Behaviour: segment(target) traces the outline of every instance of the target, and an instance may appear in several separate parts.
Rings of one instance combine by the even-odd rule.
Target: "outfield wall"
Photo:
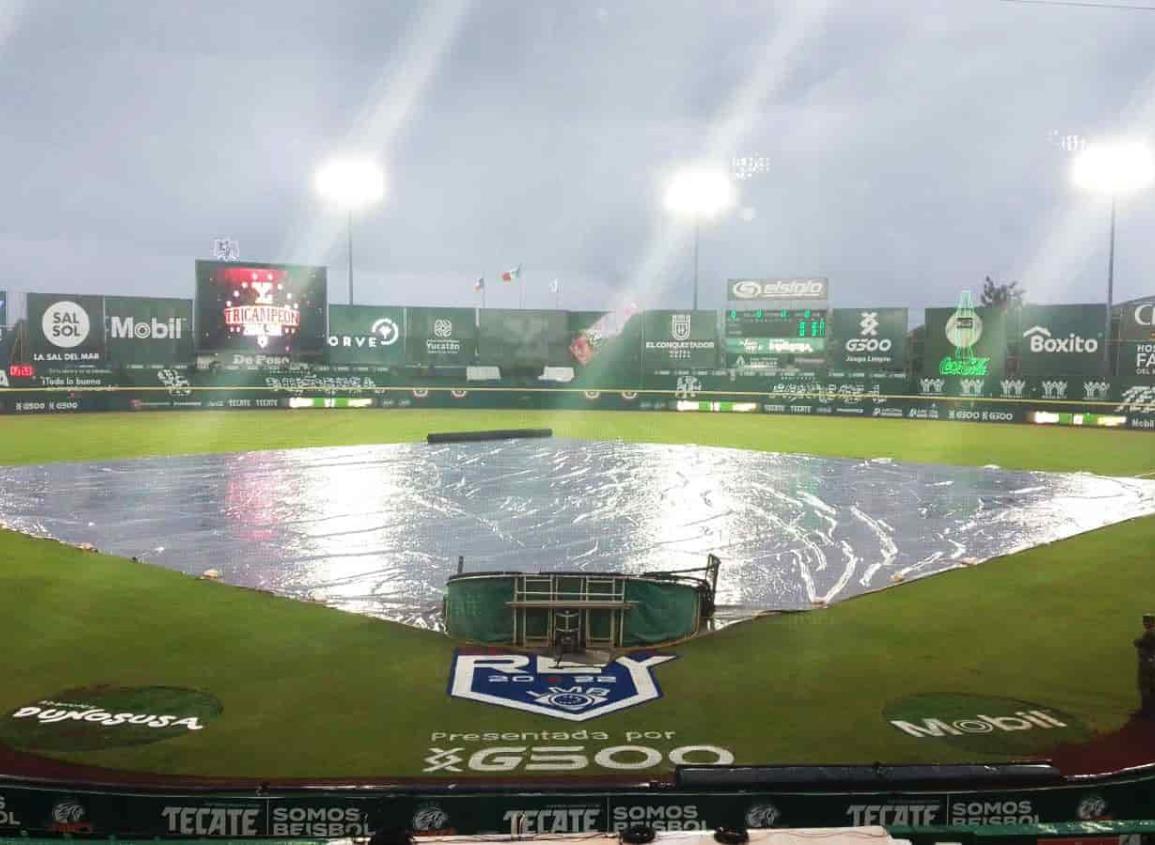
[[[540,834],[616,832],[639,824],[660,831],[766,828],[823,828],[877,825],[915,841],[962,843],[981,838],[1027,841],[1066,834],[1088,845],[1139,845],[1138,834],[1152,834],[1152,772],[1129,776],[1098,778],[1040,786],[989,788],[888,789],[883,785],[846,789],[765,788],[698,790],[670,785],[625,787],[618,789],[564,788],[511,784],[499,791],[495,785],[458,784],[451,788],[417,787],[287,790],[135,789],[0,781],[0,837],[53,836],[164,838],[168,839],[333,838],[367,837],[377,830],[413,830],[418,836],[516,834],[523,838]]]
[[[731,371],[633,373],[633,379],[614,371],[586,370],[561,383],[534,376],[487,378],[464,368],[440,369],[341,367],[298,364],[274,367],[242,357],[242,362],[226,369],[200,370],[193,368],[52,370],[29,377],[6,375],[7,387],[0,386],[0,414],[114,411],[335,407],[376,408],[570,409],[785,414],[795,416],[847,416],[1120,427],[1155,432],[1155,384],[1131,378],[982,378],[836,374],[813,377],[743,376]]]

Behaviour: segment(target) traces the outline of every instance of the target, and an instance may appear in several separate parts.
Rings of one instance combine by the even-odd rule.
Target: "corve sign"
[[[750,279],[728,280],[728,301],[755,301],[824,300],[828,299],[828,279],[824,277],[811,277],[809,278]]]

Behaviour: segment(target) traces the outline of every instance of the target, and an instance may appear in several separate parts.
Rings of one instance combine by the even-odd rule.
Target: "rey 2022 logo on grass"
[[[448,693],[453,697],[481,702],[571,721],[585,721],[660,698],[663,694],[653,673],[655,667],[674,659],[675,655],[640,653],[622,656],[603,666],[560,665],[554,658],[538,655],[516,654],[473,654],[458,652],[454,657]]]
[[[16,749],[42,751],[85,751],[145,744],[200,732],[222,713],[222,705],[216,697],[203,691],[164,686],[138,687],[95,686],[67,690],[19,707],[0,716],[0,742]]]

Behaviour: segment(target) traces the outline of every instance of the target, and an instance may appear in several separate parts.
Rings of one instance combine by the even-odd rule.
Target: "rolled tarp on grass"
[[[427,443],[432,444],[465,442],[477,442],[526,438],[548,438],[553,436],[552,429],[544,428],[542,429],[505,429],[481,431],[427,433]]]

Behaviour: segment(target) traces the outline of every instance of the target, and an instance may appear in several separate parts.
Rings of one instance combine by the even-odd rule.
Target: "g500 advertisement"
[[[866,308],[862,309],[834,309],[832,323],[834,341],[827,346],[831,351],[830,364],[836,369],[861,372],[881,370],[901,370],[905,368],[908,313],[907,308]]]

